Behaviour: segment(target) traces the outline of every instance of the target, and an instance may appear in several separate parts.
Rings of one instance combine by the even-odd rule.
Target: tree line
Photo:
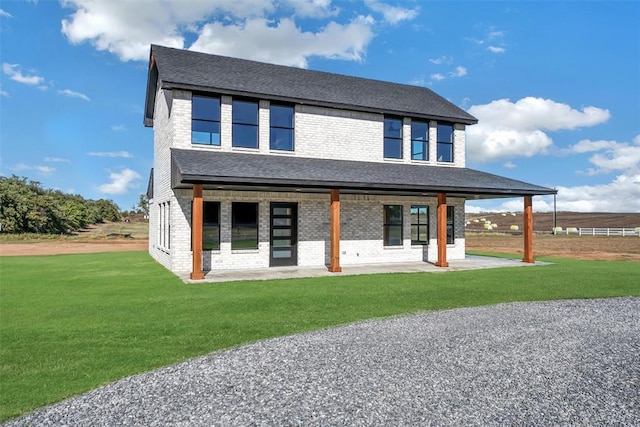
[[[25,233],[66,234],[82,229],[89,225],[109,221],[118,221],[122,218],[119,209],[115,202],[106,199],[88,200],[77,194],[69,194],[58,190],[44,189],[39,182],[29,180],[25,177],[14,176],[8,177],[0,176],[0,231],[4,233]]]

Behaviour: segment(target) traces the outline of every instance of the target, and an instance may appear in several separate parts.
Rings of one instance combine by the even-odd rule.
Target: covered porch
[[[437,259],[432,263],[422,263],[425,267],[445,269],[450,268],[450,262],[447,258],[447,196],[468,200],[484,198],[523,197],[524,224],[523,235],[523,258],[518,263],[534,264],[532,197],[539,194],[554,194],[554,190],[470,169],[412,164],[376,163],[222,152],[201,152],[173,149],[172,154],[172,185],[174,189],[192,189],[192,269],[189,280],[205,280],[202,258],[203,234],[202,226],[203,204],[203,190],[262,191],[276,192],[321,193],[329,195],[326,208],[330,219],[328,223],[330,253],[325,274],[344,273],[344,267],[341,262],[341,195],[347,194],[426,197],[437,198],[436,227]],[[386,271],[390,271],[402,263],[383,264]],[[224,276],[229,272],[217,271],[213,274]],[[294,267],[282,272],[295,271]]]

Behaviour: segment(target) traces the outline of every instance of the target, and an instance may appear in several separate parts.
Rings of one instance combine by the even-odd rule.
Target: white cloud
[[[23,75],[19,65],[15,64],[3,63],[2,65],[2,69],[5,75],[9,76],[10,79],[15,81],[21,83],[29,85],[38,85],[44,82],[44,78],[39,76],[33,75]]]
[[[87,153],[87,155],[97,157],[119,158],[133,158],[132,154],[126,151],[118,151],[116,152],[91,152]]]
[[[7,12],[2,9],[0,9],[0,17],[5,17],[10,18],[14,17],[9,13]]]
[[[418,9],[410,9],[399,7],[389,5],[377,0],[365,0],[365,5],[369,7],[373,11],[382,14],[385,21],[394,25],[402,21],[414,19],[418,13]]]
[[[446,78],[443,74],[439,73],[434,73],[436,74],[431,74],[430,78],[433,80],[440,81],[445,79]]]
[[[371,17],[360,17],[348,24],[342,25],[331,21],[319,33],[305,32],[298,28],[293,20],[286,18],[280,20],[276,26],[270,26],[268,21],[262,18],[250,19],[241,24],[225,25],[219,22],[207,24],[203,27],[200,36],[190,49],[204,52],[257,60],[265,62],[302,67],[307,67],[306,57],[315,56],[361,61],[364,56],[365,48],[373,36],[371,28],[372,21]]]
[[[123,194],[135,186],[135,181],[140,179],[141,177],[138,173],[130,169],[126,168],[119,173],[114,172],[109,174],[110,182],[99,186],[99,191],[104,194]]]
[[[455,68],[455,70],[450,72],[449,75],[451,77],[462,77],[466,75],[467,74],[467,70],[466,68],[462,66],[459,66]]]
[[[71,161],[70,159],[55,157],[46,157],[43,159],[45,162],[62,163],[71,163]]]
[[[58,93],[61,94],[71,97],[79,98],[90,102],[90,98],[84,94],[79,92],[74,91],[69,89],[65,89],[63,90],[58,90]]]
[[[184,49],[186,38],[197,40],[188,48],[200,51],[303,67],[307,65],[306,58],[316,56],[360,61],[364,57],[365,49],[372,37],[373,18],[361,16],[347,23],[332,22],[322,23],[320,29],[313,31],[304,31],[297,26],[293,18],[270,19],[277,8],[292,7],[297,15],[314,18],[336,15],[340,10],[332,7],[330,0],[288,0],[282,3],[272,0],[237,0],[232,2],[224,0],[203,1],[199,0],[164,0],[159,7],[141,8],[137,2],[125,1],[96,2],[92,0],[63,0],[63,6],[73,9],[72,13],[62,21],[62,32],[72,44],[90,42],[97,50],[110,52],[116,55],[123,61],[148,59],[150,43],[154,43]]]
[[[2,96],[9,97],[9,93],[7,91],[0,89],[0,95]]]
[[[616,171],[628,171],[632,173],[640,171],[640,137],[635,137],[633,145],[625,142],[607,141],[602,140],[596,141],[586,140],[582,140],[570,147],[570,151],[577,153],[597,152],[589,158],[589,162],[596,166],[587,170],[586,175],[594,175],[608,173]]]
[[[488,50],[493,53],[505,53],[506,51],[506,49],[505,48],[491,45],[487,47]]]
[[[437,65],[447,64],[450,65],[453,61],[453,57],[443,56],[442,57],[429,59],[429,63],[430,62]]]
[[[117,132],[126,130],[126,127],[122,124],[118,125],[112,125],[111,128],[113,131]]]
[[[508,161],[503,164],[503,166],[504,168],[509,169],[513,169],[517,168],[517,165],[514,163],[510,161]]]
[[[46,166],[35,166],[34,169],[35,169],[42,173],[46,175],[53,173],[56,169],[52,167]]]
[[[469,108],[468,112],[480,120],[478,124],[467,128],[466,138],[467,155],[470,161],[492,161],[505,158],[522,157],[530,157],[544,152],[553,145],[553,139],[544,131],[569,130],[597,125],[607,121],[611,115],[608,110],[590,106],[577,110],[572,108],[568,105],[556,102],[552,100],[532,97],[527,97],[519,100],[514,103],[507,99],[496,100],[484,105],[475,105]]]
[[[56,171],[56,169],[50,166],[38,165],[34,166],[19,162],[9,169],[15,172],[28,171],[37,171],[44,175],[48,175]]]

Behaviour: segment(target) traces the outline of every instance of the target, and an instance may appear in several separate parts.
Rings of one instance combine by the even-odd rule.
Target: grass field
[[[584,261],[553,258],[555,264],[543,267],[494,269],[443,273],[426,273],[331,277],[258,282],[186,285],[142,252],[19,257],[0,257],[0,421],[91,389],[119,378],[252,341],[367,319],[458,307],[485,305],[505,302],[640,295],[640,263],[627,261]]]

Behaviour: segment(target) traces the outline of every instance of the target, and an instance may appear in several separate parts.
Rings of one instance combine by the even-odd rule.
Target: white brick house
[[[326,266],[333,272],[341,272],[341,266],[366,263],[429,262],[445,267],[448,259],[461,259],[465,257],[464,204],[467,199],[523,196],[530,223],[532,195],[553,194],[555,190],[465,168],[465,128],[478,120],[428,89],[192,52],[153,45],[151,49],[145,108],[145,125],[154,128],[154,163],[149,186],[150,226],[149,253],[160,263],[177,274],[190,273],[195,280],[220,270],[259,269],[281,266]],[[531,228],[525,220],[525,261],[532,262]]]

